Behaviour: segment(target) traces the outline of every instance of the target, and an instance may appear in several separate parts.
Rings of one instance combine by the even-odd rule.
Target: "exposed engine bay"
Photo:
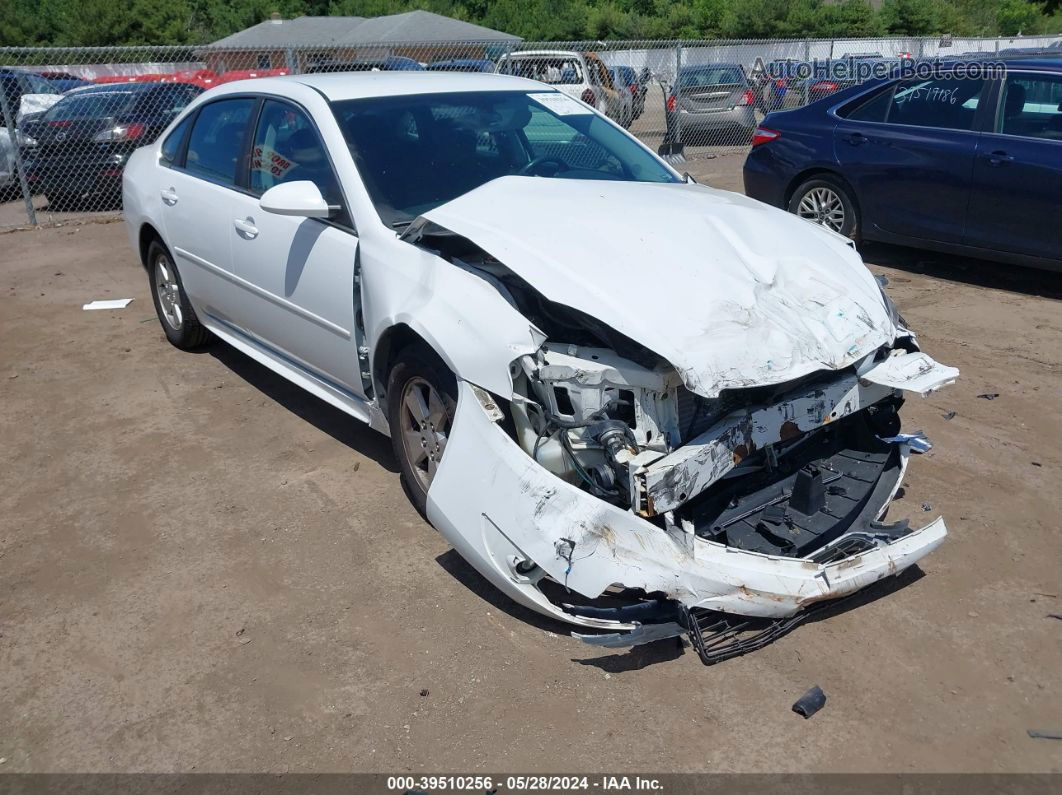
[[[959,373],[923,355],[908,332],[844,368],[820,370],[787,382],[721,390],[716,397],[704,397],[688,388],[679,372],[655,353],[583,312],[549,300],[503,264],[466,239],[421,218],[404,237],[487,281],[541,332],[546,340],[534,354],[520,356],[510,367],[514,394],[489,398],[504,408],[493,418],[537,465],[576,489],[648,523],[696,558],[698,542],[742,552],[827,566],[887,546],[914,533],[906,522],[880,522],[900,483],[913,438],[900,433],[904,391],[923,395],[954,381]],[[736,626],[711,599],[686,598],[618,581],[599,601],[554,596],[567,616],[618,623],[636,631],[618,636],[588,636],[583,639],[603,645],[628,645],[686,632],[707,664],[755,646],[760,641],[744,639],[710,652],[719,636],[737,638]],[[555,544],[556,555],[568,561],[564,578],[543,573],[541,559],[531,556],[515,561],[515,571],[569,587],[578,547],[575,541]],[[754,630],[767,639],[795,624],[794,615],[806,615],[809,602],[796,599],[780,618]]]

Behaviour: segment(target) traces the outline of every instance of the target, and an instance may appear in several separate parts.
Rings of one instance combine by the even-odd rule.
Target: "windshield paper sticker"
[[[547,109],[558,115],[591,114],[591,110],[562,92],[550,92],[548,93],[535,93],[529,94],[530,98]]]

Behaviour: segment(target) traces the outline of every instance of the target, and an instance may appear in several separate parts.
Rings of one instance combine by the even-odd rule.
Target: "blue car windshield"
[[[657,182],[679,182],[678,177],[660,160],[616,126],[566,95],[544,88],[543,92],[467,92],[396,96],[333,102],[332,107],[373,203],[384,222],[396,227],[493,179],[511,174],[549,178]]]

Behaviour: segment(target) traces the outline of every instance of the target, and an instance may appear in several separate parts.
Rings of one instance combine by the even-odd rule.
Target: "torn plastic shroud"
[[[897,485],[902,469],[898,447],[881,441],[876,435],[872,415],[864,410],[793,440],[785,454],[772,459],[765,450],[758,453],[759,469],[722,479],[699,496],[676,511],[677,518],[691,521],[697,536],[743,550],[787,557],[807,558],[846,534],[857,533],[894,539],[911,532],[905,523],[889,526],[877,523]],[[852,543],[830,560],[864,551],[865,545]]]

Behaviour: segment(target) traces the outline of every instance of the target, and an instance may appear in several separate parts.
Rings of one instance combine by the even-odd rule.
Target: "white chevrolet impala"
[[[746,651],[782,633],[818,608],[903,570],[937,547],[947,534],[941,517],[920,528],[883,520],[912,453],[926,449],[926,439],[902,432],[898,412],[907,393],[926,395],[959,375],[920,352],[914,335],[847,240],[811,223],[743,197],[685,180],[639,141],[590,107],[542,84],[502,75],[384,72],[248,80],[204,93],[152,145],[136,151],[124,171],[124,206],[131,240],[147,271],[162,329],[177,348],[192,349],[218,338],[389,437],[414,504],[482,575],[521,605],[576,625],[613,631],[584,635],[589,642],[616,647],[686,633],[706,663]]]

